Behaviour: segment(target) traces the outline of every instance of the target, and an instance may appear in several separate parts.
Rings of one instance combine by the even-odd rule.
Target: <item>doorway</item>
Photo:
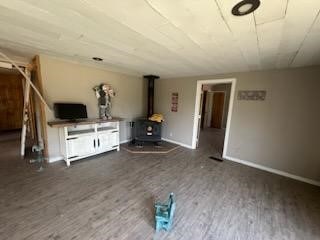
[[[224,91],[214,91],[213,93],[212,108],[211,112],[212,112],[211,116],[211,120],[210,124],[211,128],[222,129],[223,123],[222,124],[223,119],[224,111],[225,104],[227,104],[225,101],[226,92]]]
[[[235,90],[236,79],[216,79],[211,80],[199,80],[197,83],[197,87],[195,109],[193,133],[192,148],[200,147],[201,142],[212,149],[213,146],[220,153],[221,157],[225,157],[227,150],[232,113]]]
[[[21,74],[17,71],[13,69],[0,68],[0,134],[0,150],[4,157],[0,159],[11,159],[19,156],[19,152],[23,114],[23,78]]]
[[[223,127],[225,128],[225,124],[223,124],[224,118],[224,114],[228,113],[225,111],[226,103],[226,96],[230,97],[230,89],[226,84],[225,91],[215,91],[214,89],[215,87],[219,88],[220,87],[221,89],[220,85],[204,85],[203,87],[203,91],[202,95],[200,108],[201,110],[201,121],[200,128],[201,130],[205,129],[209,127],[213,128],[217,128],[219,129]]]
[[[20,152],[21,144],[21,136],[23,124],[24,100],[24,91],[26,83],[24,77],[16,68],[12,67],[13,68],[0,68],[0,139],[0,150],[2,154],[1,163],[6,160],[10,163],[17,162],[12,160],[18,160],[19,163],[21,158]],[[35,129],[33,116],[31,113],[28,117],[26,124],[26,136],[25,145],[28,150],[28,156],[30,155],[31,147],[36,140],[35,137]],[[33,114],[33,103],[32,100],[28,106],[28,111]]]
[[[1,115],[0,122],[0,132],[17,131],[21,130],[22,126],[23,97],[23,92],[22,79],[23,77],[18,72],[11,70],[0,70],[0,117]]]

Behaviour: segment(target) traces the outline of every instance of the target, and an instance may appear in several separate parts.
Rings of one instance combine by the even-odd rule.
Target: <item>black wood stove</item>
[[[153,121],[150,121],[148,118],[151,117],[154,112],[154,80],[159,78],[159,76],[151,75],[145,75],[144,78],[147,79],[148,83],[148,109],[147,118],[145,118],[138,119],[134,122],[133,129],[133,143],[141,145],[144,142],[152,142],[157,143],[161,142],[161,123]]]

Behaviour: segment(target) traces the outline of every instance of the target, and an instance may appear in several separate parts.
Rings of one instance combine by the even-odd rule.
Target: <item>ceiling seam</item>
[[[284,19],[286,16],[289,4],[289,1],[291,0],[287,0],[286,5],[285,11],[285,15]]]
[[[203,51],[204,51],[199,44],[195,42],[192,38],[190,38],[188,34],[183,31],[182,29],[177,26],[172,22],[164,15],[153,6],[149,1],[150,0],[144,0],[155,12],[168,21],[168,23],[181,32],[193,43],[197,46]]]
[[[149,0],[144,0],[150,7],[152,9],[160,16],[167,20],[169,24],[170,24],[175,28],[181,32],[194,44],[203,52],[206,61],[211,64],[212,63],[210,59],[207,59],[206,51],[185,32],[180,28],[177,26],[169,19],[153,6],[152,3],[149,2]]]
[[[111,19],[114,21],[118,22],[120,24],[124,27],[134,32],[139,35],[143,38],[150,41],[155,44],[167,50],[168,52],[176,57],[178,61],[181,61],[186,63],[194,68],[198,70],[200,66],[196,65],[190,61],[189,61],[181,56],[176,52],[172,50],[166,46],[157,42],[150,38],[135,30],[135,29],[120,21],[119,20],[107,15],[106,16],[104,12],[101,12],[102,14]],[[145,3],[153,10],[158,14],[165,19],[170,22],[170,21],[153,8],[148,2],[144,0]],[[166,37],[175,42],[177,42],[176,41],[161,33],[164,37]],[[94,8],[98,10],[100,9]],[[132,55],[133,57],[135,56],[133,55]],[[202,70],[204,69],[199,69]]]
[[[138,59],[141,61],[146,63],[151,62],[154,64],[159,64],[159,65],[161,69],[165,70],[169,70],[164,66],[160,65],[159,63],[152,60],[153,59],[148,59],[144,57],[135,55],[129,53],[118,49],[109,44],[104,44],[114,51],[120,53],[123,57],[124,58],[130,57]],[[58,54],[56,53],[58,52],[54,52],[52,49],[48,49],[36,48],[38,52],[45,52],[43,51],[52,52],[49,54]],[[120,64],[124,64],[124,61],[118,59],[119,64],[114,64],[114,66],[118,66],[120,68],[123,66]],[[68,54],[67,55],[63,52],[60,51],[60,52],[57,53],[60,54],[67,57],[71,56],[72,55]],[[23,45],[30,48],[33,46],[27,43],[24,43]],[[130,67],[128,67],[126,68],[133,70],[131,71],[136,71],[136,70]],[[94,45],[92,44],[91,44],[84,42],[84,44],[90,45]],[[0,39],[4,41],[8,41],[8,40],[1,38]],[[112,64],[110,59],[109,63],[107,63],[108,65]],[[11,41],[15,44],[18,44],[18,42],[15,42]],[[78,56],[82,57],[86,57],[84,56],[78,55]],[[93,43],[95,42],[93,39]]]
[[[119,52],[120,53],[125,57],[126,56],[131,56],[132,58],[136,58],[146,63],[151,62],[161,65],[164,70],[168,70],[168,67],[165,67],[164,65],[149,58],[140,54],[138,55],[125,51],[123,49],[109,43],[103,43],[103,44],[108,46],[115,51]],[[165,49],[171,54],[178,57],[177,61],[185,60],[185,62],[191,64],[194,68],[194,66],[191,62],[187,61],[181,57],[176,54],[172,51],[166,47],[145,36],[131,28],[119,21],[107,15],[105,15],[105,13],[100,11],[103,15],[111,20],[116,22],[125,28],[135,33],[144,39],[150,40],[153,43]],[[67,31],[71,31],[70,30],[69,28],[61,27]],[[99,9],[95,7],[94,9],[99,11]],[[174,69],[169,69],[170,72],[174,71],[172,70]],[[87,7],[92,7],[91,5],[87,5]],[[95,22],[88,19],[95,24],[97,24]],[[58,25],[54,24],[52,25],[56,27]],[[39,9],[43,9],[41,6]],[[51,22],[46,22],[48,23],[52,24]],[[94,40],[96,43],[100,43]],[[73,11],[75,10],[71,9],[69,9]],[[79,12],[74,11],[77,13]],[[86,3],[86,2],[87,1],[83,2]],[[87,34],[86,37],[88,37]],[[80,15],[83,17],[81,14]]]
[[[285,14],[284,16],[273,20],[260,23],[259,23],[255,25],[259,26],[270,23],[282,20],[286,19],[285,18]]]
[[[88,58],[87,57],[83,55],[71,54],[60,51],[55,51],[50,48],[43,49],[41,48],[34,48],[33,52],[37,52],[33,54],[40,54],[40,53],[53,56],[57,56],[60,55],[60,57],[65,58],[73,57],[77,56],[80,57],[81,61],[85,61],[85,59],[87,59],[86,61],[90,62]],[[124,69],[124,71],[141,72],[141,70],[138,70],[132,66],[127,67],[129,66],[123,67],[125,63],[125,59],[119,59],[118,59],[116,63],[110,59],[105,59],[104,63],[101,67],[105,66],[106,68],[111,67],[116,67],[120,69]],[[164,66],[159,64],[159,63],[152,60],[146,60],[140,56],[135,56],[131,54],[124,52],[122,52],[122,54],[123,58],[129,57],[131,56],[145,63],[152,62],[153,64],[157,64],[160,66],[160,70],[164,70],[168,71],[173,72],[173,69],[169,69]],[[25,42],[24,43],[13,41],[9,41],[5,39],[0,38],[2,42],[4,41],[12,45],[16,45],[17,46],[18,44],[24,47],[25,48],[31,49],[33,45],[30,44]],[[112,47],[113,46],[107,45],[114,49],[114,50],[119,52],[117,49]],[[91,45],[93,44],[89,44],[89,46]]]
[[[136,58],[142,61],[147,63],[150,62],[154,62],[155,64],[159,64],[152,60],[140,55],[141,56],[134,55],[131,53],[124,51],[120,48],[114,47],[116,46],[109,44],[111,43],[105,43],[103,44],[111,48],[113,52],[114,51],[120,53],[123,57],[127,57],[132,56],[130,57]],[[58,28],[63,29],[72,33],[73,34],[78,34],[78,33],[65,27],[59,25],[59,26],[56,25],[51,22],[43,21],[44,22],[53,26],[56,28]],[[27,30],[31,32],[29,33],[35,32],[30,29]],[[79,37],[83,36],[83,34],[80,34],[78,38],[77,41],[79,38]],[[122,25],[127,28],[129,28],[128,27],[119,22]],[[42,10],[44,8],[39,7],[38,8]],[[91,39],[94,42],[100,44],[94,40]],[[38,49],[38,51],[41,51],[43,49]],[[30,47],[32,46],[28,45],[26,46]],[[163,68],[165,68],[164,65]],[[29,15],[28,17],[30,17]],[[36,17],[35,19],[37,19]],[[88,37],[87,35],[86,37]],[[91,38],[87,38],[89,39]],[[49,51],[51,51],[50,49]],[[121,67],[120,65],[119,67]]]
[[[286,17],[288,6],[289,0],[286,1],[285,13],[284,11],[284,16],[273,20],[264,22],[257,24],[257,26],[259,26],[265,24],[270,23],[281,20],[285,19]]]
[[[219,11],[221,17],[223,21],[227,27],[230,32],[231,36],[232,34],[233,39],[235,39],[235,36],[230,26],[227,22],[224,16],[223,17],[223,13],[218,2],[216,1],[218,0],[214,0],[214,1],[216,4]],[[244,60],[246,61],[247,65],[249,65],[247,61],[247,59],[244,54],[242,50],[237,46],[236,47]]]
[[[264,68],[262,67],[261,58],[261,50],[259,38],[257,28],[257,26],[255,14],[253,11],[253,16],[255,28],[256,38],[258,51],[259,63],[260,68]]]
[[[232,35],[233,35],[232,29],[231,28],[227,22],[224,16],[223,17],[223,13],[218,2],[216,1],[218,0],[214,0],[215,3],[217,7],[221,17],[223,21]]]
[[[287,0],[286,3],[285,13],[284,18],[284,23],[282,27],[283,29],[285,25],[285,20],[287,16],[288,6],[289,8],[289,1],[291,0]],[[281,54],[278,50],[276,58],[276,63],[275,67],[278,68],[278,62],[281,55]],[[281,39],[279,44],[279,48],[281,46],[283,35],[284,33],[282,28],[281,37]],[[291,59],[290,62],[292,61]]]
[[[294,55],[291,61],[290,62],[289,66],[293,66],[291,65],[293,64],[295,60],[298,55],[298,54],[302,48],[302,47],[304,43],[311,31],[314,26],[320,15],[320,10],[319,10],[314,20],[310,26],[310,27],[307,32],[304,38],[301,42],[298,49]]]
[[[218,2],[216,1],[218,0],[214,0],[214,1],[216,4],[219,10],[220,14],[220,15],[222,18],[222,19],[226,25],[230,32],[233,38],[234,40],[235,38],[235,36],[231,28],[227,22],[224,16],[223,15],[222,11]],[[243,59],[246,61],[248,67],[250,64],[248,62],[248,61],[243,52],[242,49],[237,46],[237,48]],[[256,26],[256,22],[255,24],[254,22],[256,35],[257,36]],[[259,53],[259,57],[260,59],[260,55]],[[255,22],[255,18],[254,21]],[[259,52],[259,49],[258,50]]]
[[[157,42],[150,38],[135,30],[135,29],[120,21],[119,20],[107,15],[106,14],[105,12],[101,11],[97,8],[94,8],[99,11],[108,18],[113,19],[111,20],[115,21],[124,27],[137,34],[142,37],[142,38],[152,42],[152,43],[157,45],[167,50],[168,52],[176,57],[178,61],[181,61],[186,63],[196,69],[199,70],[200,67],[200,66],[194,64],[181,56],[176,52],[172,50],[166,46]],[[143,1],[153,10],[158,14],[165,19],[170,22],[169,20],[162,15],[156,10],[145,0]],[[163,36],[168,38],[169,37],[161,33]],[[174,41],[173,39],[169,38],[170,39],[173,41]],[[175,27],[177,26],[172,25]],[[133,57],[135,56],[133,55],[132,55]],[[200,69],[200,70],[204,70],[202,69]]]
[[[136,73],[141,71],[134,69],[131,67],[125,67],[118,65],[120,64],[115,64],[110,61],[106,62],[106,64],[100,65],[94,64],[89,61],[87,61],[88,66],[89,65],[96,66],[101,69],[103,69],[118,68],[119,70],[108,70],[110,71],[121,72],[120,69],[123,72],[134,72]],[[62,59],[69,60],[75,56],[73,55],[67,54],[60,52],[55,52],[50,49],[47,49],[43,51],[41,50],[37,50],[37,52],[33,54],[35,55],[39,55],[42,54]],[[81,58],[78,60],[73,61],[76,62],[82,62],[84,65],[84,61],[85,61],[83,56],[77,55]],[[28,45],[22,45],[29,48],[32,46]],[[13,45],[17,45],[17,43],[13,43]]]

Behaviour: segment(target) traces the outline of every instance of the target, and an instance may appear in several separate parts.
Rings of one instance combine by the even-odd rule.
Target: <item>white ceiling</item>
[[[42,53],[86,63],[92,63],[91,57],[96,56],[104,58],[104,63],[96,63],[104,66],[108,69],[140,75],[145,74],[158,74],[162,77],[190,76],[265,69],[281,68],[320,64],[320,0],[261,0],[261,7],[253,14],[237,18],[231,14],[231,9],[239,0],[0,0],[0,48],[13,51],[23,56],[30,57],[36,54]]]

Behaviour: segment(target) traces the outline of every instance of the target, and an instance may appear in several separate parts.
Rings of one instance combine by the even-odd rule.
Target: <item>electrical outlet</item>
[[[171,138],[173,136],[172,132],[170,132],[169,135]]]

